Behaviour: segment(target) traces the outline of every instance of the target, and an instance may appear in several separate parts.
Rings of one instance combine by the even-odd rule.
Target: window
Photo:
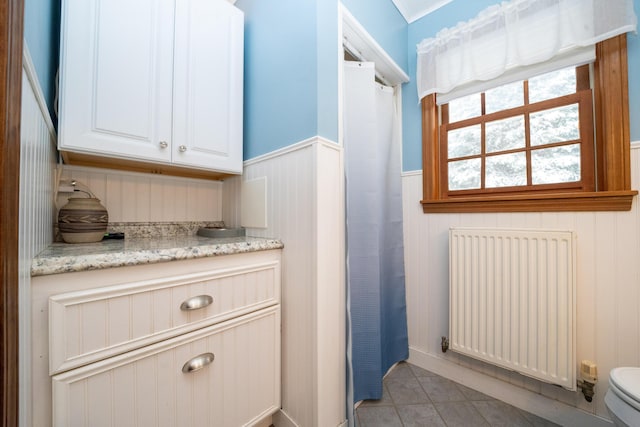
[[[527,80],[519,81],[453,100],[441,107],[440,141],[445,179],[441,180],[442,192],[450,196],[457,194],[506,193],[529,191],[571,189],[594,190],[593,135],[591,91],[589,85],[589,66],[566,68]]]
[[[422,202],[425,212],[628,210],[635,192],[630,190],[626,36],[622,35],[599,43],[596,47],[596,61],[593,68],[594,94],[590,88],[589,66],[571,67],[530,79],[509,84],[457,99],[438,108],[434,94],[423,98],[423,160],[424,198]]]

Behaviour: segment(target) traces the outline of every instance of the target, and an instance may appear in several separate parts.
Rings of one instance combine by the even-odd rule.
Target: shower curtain
[[[352,417],[353,403],[366,399],[380,399],[382,395],[382,377],[393,364],[408,358],[408,342],[406,312],[402,214],[400,125],[394,96],[394,89],[375,83],[375,67],[373,63],[344,62],[344,136],[346,191],[347,260],[348,354],[348,415]]]

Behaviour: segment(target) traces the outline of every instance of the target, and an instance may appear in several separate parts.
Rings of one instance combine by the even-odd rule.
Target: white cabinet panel
[[[225,0],[143,0],[132,2],[121,0],[63,0],[62,9],[60,128],[59,149],[78,153],[232,173],[242,173],[243,40],[244,17],[242,12]]]
[[[127,426],[132,425],[203,426],[236,426],[251,425],[280,408],[280,341],[279,336],[280,312],[277,306],[187,334],[54,376],[53,380],[54,426]],[[213,361],[201,369],[186,374],[182,370],[185,363],[194,357],[207,353],[215,355]]]
[[[237,52],[243,52],[243,13],[226,1],[196,0],[184,0],[176,3],[176,23],[174,69],[174,118],[173,159],[174,163],[233,171],[237,170],[242,161],[242,94],[243,56]],[[201,18],[207,16],[207,21]]]
[[[160,141],[171,141],[174,17],[173,2],[148,0],[130,2],[123,0],[102,1],[66,0],[63,4],[63,26],[61,50],[60,149],[170,162],[171,150],[160,147]]]

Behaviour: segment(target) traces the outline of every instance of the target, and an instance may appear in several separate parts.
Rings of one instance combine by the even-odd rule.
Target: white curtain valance
[[[417,47],[417,86],[420,99],[432,93],[446,94],[463,87],[465,93],[471,93],[486,89],[487,81],[500,78],[499,84],[508,83],[510,76],[520,76],[529,67],[538,72],[546,70],[545,64],[555,64],[556,60],[568,67],[567,58],[576,57],[578,62],[583,62],[597,42],[631,31],[635,31],[637,21],[633,6],[633,0],[512,0],[487,8],[471,20],[440,31],[435,37],[423,40]],[[474,90],[475,83],[483,89]]]

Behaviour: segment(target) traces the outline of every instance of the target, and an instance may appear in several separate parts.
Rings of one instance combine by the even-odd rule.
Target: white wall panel
[[[283,277],[282,288],[282,403],[284,410],[302,426],[313,426],[313,389],[314,385],[312,331],[314,327],[314,270],[315,266],[311,242],[314,238],[314,166],[313,149],[311,145],[307,145],[283,155],[248,164],[245,168],[243,179],[249,180],[266,176],[268,184],[267,192],[270,196],[267,208],[267,216],[273,219],[267,229],[248,229],[248,234],[260,237],[277,237],[284,242],[282,270]]]
[[[222,221],[222,198],[224,182],[216,181],[100,169],[65,165],[60,179],[65,183],[73,179],[87,186],[108,210],[110,222],[173,222],[196,221]],[[61,193],[58,197],[58,206],[62,207],[70,193]]]
[[[55,140],[56,136],[25,42],[25,51],[23,59],[21,127],[20,132],[20,157],[19,242],[19,304],[20,308],[19,319],[20,357],[21,363],[19,377],[20,399],[20,425],[31,426],[30,371],[30,319],[31,279],[30,275],[31,261],[34,256],[52,242],[54,216],[52,183],[56,159]]]
[[[412,355],[420,355],[413,361],[444,360],[456,366],[466,367],[578,408],[604,418],[609,417],[604,404],[604,394],[608,386],[608,374],[613,367],[625,365],[640,366],[640,315],[637,309],[640,304],[640,217],[637,197],[630,212],[505,213],[453,214],[424,214],[419,202],[422,198],[422,173],[406,173],[403,178],[405,237],[405,253],[409,338]],[[568,229],[577,233],[577,352],[576,369],[580,360],[589,358],[598,364],[599,380],[594,401],[588,404],[580,392],[570,392],[542,383],[447,352],[441,353],[439,337],[448,335],[448,251],[447,232],[451,226]],[[640,144],[635,143],[631,149],[632,189],[640,188]],[[457,376],[454,368],[450,375]]]
[[[317,263],[316,313],[316,343],[315,348],[317,364],[317,415],[316,426],[332,426],[344,420],[346,396],[345,376],[346,368],[346,348],[344,332],[346,327],[345,250],[345,236],[344,180],[341,148],[334,144],[315,144],[317,162],[316,175],[316,242],[315,247]]]
[[[274,418],[274,424],[309,426],[336,426],[345,420],[344,339],[344,223],[342,153],[339,145],[317,138],[312,138],[280,151],[245,162],[244,175],[226,182],[224,217],[225,223],[239,225],[241,206],[237,191],[241,188],[241,179],[250,180],[267,177],[267,207],[268,229],[249,228],[246,234],[261,237],[277,237],[284,242],[282,270],[282,412]]]
[[[240,226],[241,219],[240,214],[240,194],[243,176],[234,176],[225,180],[223,185],[222,204],[222,219],[227,227],[236,227]]]

